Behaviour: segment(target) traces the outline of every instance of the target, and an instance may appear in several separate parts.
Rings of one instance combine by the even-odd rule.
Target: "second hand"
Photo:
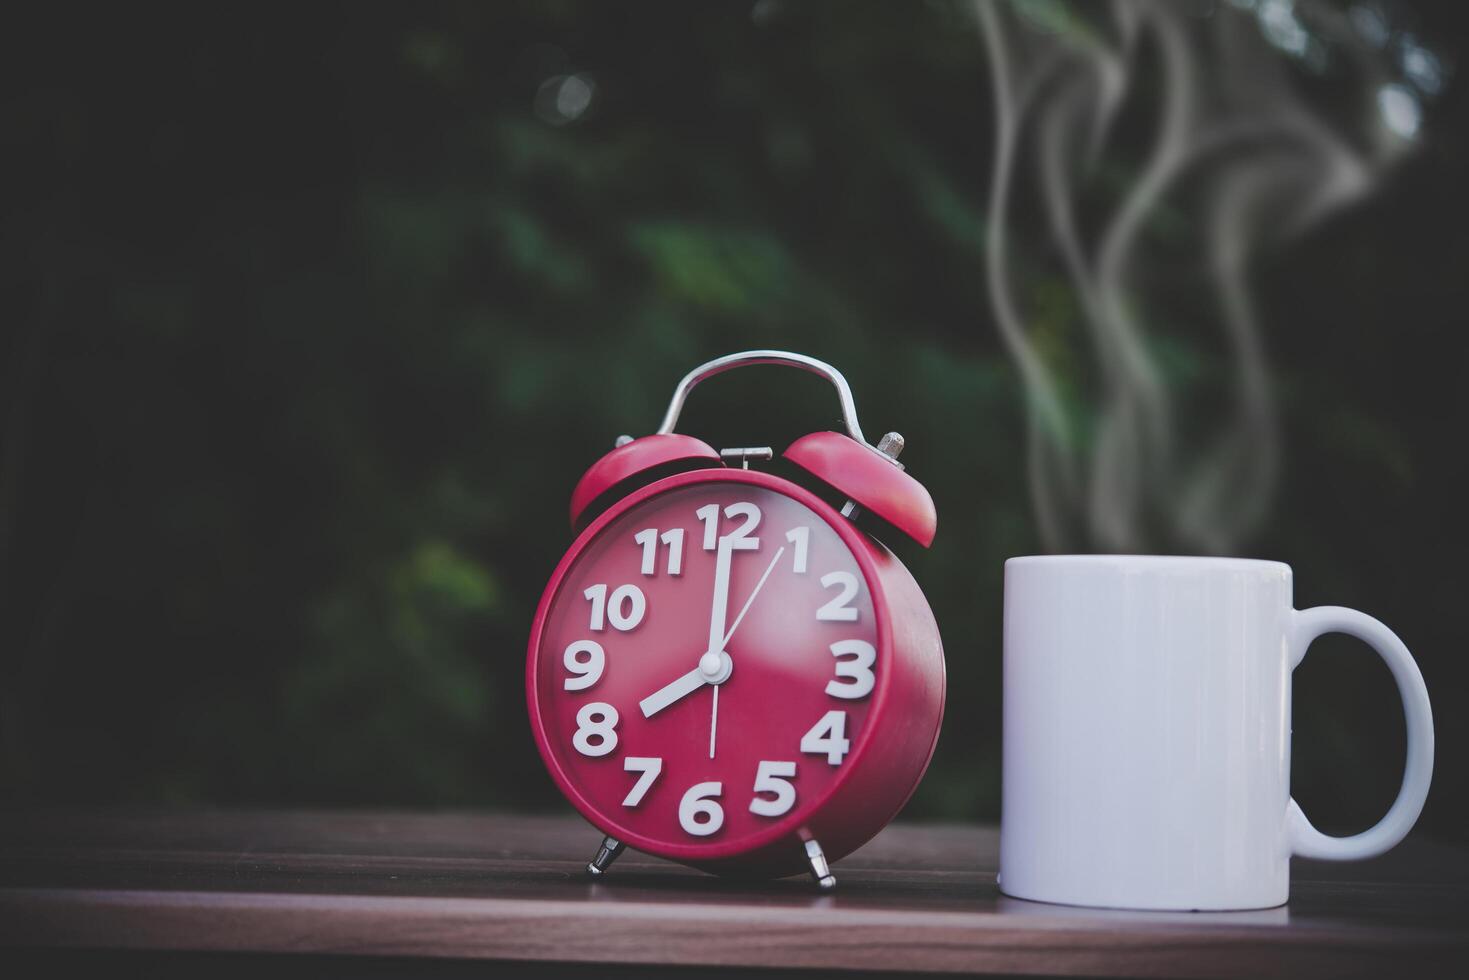
[[[719,694],[720,685],[713,686],[713,699],[712,706],[709,757],[711,760],[715,758],[715,751]]]

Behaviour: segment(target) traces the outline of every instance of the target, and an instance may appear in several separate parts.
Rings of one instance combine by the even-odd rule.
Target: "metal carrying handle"
[[[846,379],[835,367],[821,360],[797,353],[774,350],[754,350],[730,354],[710,361],[691,370],[679,383],[675,390],[666,413],[658,430],[658,434],[668,434],[673,432],[687,396],[691,389],[704,380],[736,367],[759,364],[772,364],[798,368],[825,378],[836,388],[841,406],[844,425],[849,435],[858,442],[880,451],[866,442],[858,422],[854,398]]]

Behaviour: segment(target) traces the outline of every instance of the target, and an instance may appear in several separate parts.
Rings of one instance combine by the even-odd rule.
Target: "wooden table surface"
[[[1224,976],[1381,975],[1404,972],[1469,974],[1469,850],[1413,839],[1382,859],[1341,865],[1296,861],[1289,906],[1245,913],[1134,913],[1076,909],[1008,899],[995,888],[998,831],[986,827],[898,824],[836,866],[837,893],[818,896],[803,878],[756,884],[721,880],[629,851],[603,881],[591,882],[581,873],[600,836],[578,819],[461,813],[293,812],[94,813],[13,811],[0,814],[0,942],[12,952],[78,949],[294,954],[579,963],[1075,975]]]

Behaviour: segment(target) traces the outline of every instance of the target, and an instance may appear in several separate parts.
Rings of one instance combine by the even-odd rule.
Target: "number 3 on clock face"
[[[528,680],[543,753],[567,795],[607,833],[656,853],[715,857],[738,854],[795,829],[817,812],[858,754],[884,675],[882,641],[865,568],[827,514],[765,483],[710,479],[659,493],[614,513],[568,558],[548,594]]]

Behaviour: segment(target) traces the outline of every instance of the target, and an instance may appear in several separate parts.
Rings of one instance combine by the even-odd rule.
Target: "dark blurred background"
[[[867,432],[903,431],[908,469],[934,493],[941,527],[932,551],[892,541],[929,596],[945,636],[951,695],[938,755],[907,816],[991,820],[998,817],[1001,573],[1006,556],[1051,549],[1229,553],[1286,560],[1296,568],[1297,605],[1352,604],[1387,621],[1417,655],[1436,708],[1440,755],[1421,833],[1466,837],[1466,466],[1469,243],[1463,5],[1368,2],[1061,3],[559,2],[535,4],[43,5],[9,17],[3,40],[4,259],[0,294],[0,797],[12,803],[341,804],[563,808],[531,744],[523,700],[524,645],[539,592],[570,540],[565,507],[574,481],[620,434],[652,431],[679,376],[707,358],[750,347],[785,347],[830,360],[849,376]],[[1388,672],[1364,646],[1338,637],[1319,642],[1296,675],[1294,792],[1323,830],[1362,830],[1386,809],[1401,773],[1403,722]],[[797,371],[741,371],[698,389],[680,426],[716,445],[783,444],[838,420],[829,387]]]

